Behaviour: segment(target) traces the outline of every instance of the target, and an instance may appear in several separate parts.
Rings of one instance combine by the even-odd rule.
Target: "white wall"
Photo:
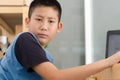
[[[63,30],[58,34],[57,34],[55,38],[49,46],[48,46],[50,51],[54,57],[55,59],[55,65],[59,67],[59,68],[63,68],[75,66],[79,65],[84,64],[85,60],[85,48],[84,31],[84,0],[57,0],[61,3],[63,10],[62,18],[63,24]]]
[[[94,32],[93,37],[94,35],[93,39],[94,53],[93,52],[94,56],[94,59],[95,61],[98,60],[105,58],[106,46],[106,39],[107,31],[110,30],[120,30],[120,0],[93,0],[93,15],[94,13],[93,22],[93,34]]]

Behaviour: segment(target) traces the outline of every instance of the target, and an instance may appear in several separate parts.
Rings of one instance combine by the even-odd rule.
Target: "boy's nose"
[[[48,28],[48,24],[45,22],[44,21],[40,28],[42,30],[47,30]]]

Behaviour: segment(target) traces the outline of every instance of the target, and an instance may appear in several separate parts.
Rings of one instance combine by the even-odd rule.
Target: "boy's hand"
[[[114,66],[112,65],[116,64],[120,62],[120,51],[117,52],[111,56],[107,58],[108,62],[109,67],[110,66]]]

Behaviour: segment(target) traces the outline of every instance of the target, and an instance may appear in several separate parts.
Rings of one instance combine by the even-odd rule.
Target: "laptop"
[[[120,30],[110,30],[112,31],[108,31],[107,34],[106,48],[106,58],[112,55],[118,51],[120,51]]]

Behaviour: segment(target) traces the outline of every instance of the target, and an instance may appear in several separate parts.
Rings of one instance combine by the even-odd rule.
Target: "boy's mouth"
[[[43,34],[39,34],[37,35],[41,38],[45,38],[49,35]]]

